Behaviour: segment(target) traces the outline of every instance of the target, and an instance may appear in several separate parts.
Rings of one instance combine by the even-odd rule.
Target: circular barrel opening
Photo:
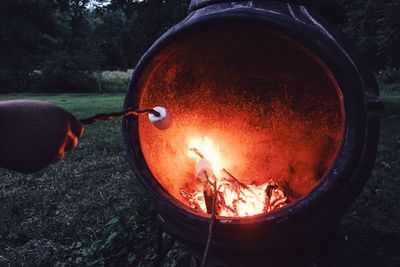
[[[168,130],[160,131],[153,127],[146,118],[139,118],[139,135],[141,148],[146,162],[155,178],[176,199],[198,211],[205,212],[193,205],[187,195],[198,189],[202,182],[196,175],[196,165],[199,160],[190,149],[196,147],[208,156],[214,164],[229,171],[240,183],[257,187],[273,180],[284,193],[289,204],[306,195],[317,186],[330,169],[341,146],[344,135],[344,106],[340,89],[328,67],[314,54],[293,38],[277,29],[260,22],[226,21],[198,26],[175,36],[173,40],[159,50],[146,66],[140,78],[139,88],[140,108],[159,106],[167,107],[173,118],[173,124]]]

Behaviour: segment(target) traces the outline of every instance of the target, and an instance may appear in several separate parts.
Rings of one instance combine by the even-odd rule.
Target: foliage
[[[377,32],[378,50],[378,55],[385,59],[380,63],[383,64],[399,68],[400,66],[400,1],[390,2],[386,2],[380,12],[382,17],[377,20],[377,22],[380,26]]]
[[[187,1],[170,0],[160,1],[153,0],[143,1],[113,1],[107,6],[89,7],[90,0],[20,0],[16,1],[6,0],[0,2],[0,92],[37,91],[68,92],[99,91],[98,73],[103,69],[115,70],[132,68],[144,52],[156,38],[186,15]]]
[[[0,85],[0,89],[7,88],[10,90],[17,90],[28,87],[29,76],[36,70],[40,69],[41,61],[44,59],[44,55],[50,53],[57,47],[60,41],[58,33],[59,29],[53,12],[55,7],[54,3],[46,1],[20,0],[22,1],[5,0],[0,2]]]
[[[103,238],[92,242],[89,246],[76,251],[77,258],[81,258],[87,266],[96,266],[100,264],[105,264],[111,266],[122,266],[133,265],[141,261],[154,260],[155,256],[154,250],[155,238],[154,228],[156,228],[155,223],[155,213],[150,209],[142,209],[146,204],[131,201],[125,211],[121,211],[120,214],[127,214],[129,210],[130,215],[127,219],[125,216],[117,216],[113,217],[105,224]],[[144,198],[142,202],[146,200]]]
[[[101,92],[125,92],[129,84],[129,83],[133,70],[129,70],[125,72],[121,71],[106,71],[98,73],[97,72],[98,82],[98,91]]]
[[[381,88],[380,86],[381,91],[385,94],[393,92],[400,92],[400,69],[394,68],[390,68],[388,67],[383,70],[379,71],[376,76],[379,84],[381,84]]]
[[[346,0],[342,0],[342,4],[346,10],[348,18],[348,22],[344,25],[343,30],[350,38],[354,40],[361,51],[367,58],[370,64],[376,69],[380,69],[386,67],[400,67],[400,53],[398,48],[400,44],[400,1],[382,0],[354,1]]]

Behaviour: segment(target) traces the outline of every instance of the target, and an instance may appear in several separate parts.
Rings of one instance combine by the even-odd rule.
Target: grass
[[[154,258],[154,223],[153,210],[125,161],[123,153],[120,120],[93,125],[87,128],[77,150],[67,155],[65,159],[39,174],[25,176],[0,169],[0,266],[9,266],[22,265],[33,266],[54,265],[61,266],[77,264],[86,265],[102,265],[106,262],[113,265],[149,266]],[[400,205],[398,199],[400,192],[400,92],[391,89],[382,96],[387,109],[382,113],[382,126],[379,153],[372,177],[357,200],[343,219],[340,230],[336,238],[333,251],[334,266],[400,266]],[[0,95],[0,100],[8,99],[27,98],[46,100],[65,108],[80,117],[85,117],[94,113],[121,110],[124,95],[118,94],[83,94],[67,95]],[[168,256],[168,266],[187,266],[190,261],[188,255],[181,246],[177,244]]]

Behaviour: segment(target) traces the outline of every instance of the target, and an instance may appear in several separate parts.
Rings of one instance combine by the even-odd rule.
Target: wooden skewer
[[[226,174],[241,186],[247,189],[249,188],[249,187],[241,182],[234,176],[228,171],[224,168],[225,169],[222,169]]]
[[[95,123],[99,121],[105,121],[127,116],[134,115],[138,116],[141,115],[150,113],[156,115],[154,116],[160,117],[161,115],[159,112],[153,109],[131,109],[133,108],[125,110],[119,112],[111,113],[102,113],[96,114],[93,116],[87,118],[81,119],[79,120],[85,125],[89,125]]]
[[[192,151],[196,154],[202,159],[204,158],[204,156],[200,151],[200,150],[194,147],[193,147],[189,149],[191,150],[189,151]]]
[[[213,201],[211,218],[209,226],[209,231],[206,245],[201,264],[201,267],[205,267],[206,266],[209,253],[210,245],[211,247],[211,242],[214,230],[214,226],[216,219],[216,211],[217,191],[217,180],[215,177],[213,185],[214,190],[213,195]],[[204,172],[207,179],[207,181],[211,182],[207,174],[207,172]]]

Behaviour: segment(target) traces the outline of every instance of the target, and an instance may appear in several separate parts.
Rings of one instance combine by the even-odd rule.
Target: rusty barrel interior
[[[169,110],[173,118],[173,124],[167,131],[160,131],[153,127],[145,117],[139,119],[139,132],[141,149],[152,174],[167,191],[177,199],[186,204],[179,191],[195,182],[195,161],[188,154],[190,139],[207,136],[217,144],[224,159],[224,166],[245,184],[261,184],[272,178],[282,187],[291,203],[308,194],[324,177],[331,167],[342,144],[345,122],[343,98],[339,87],[328,67],[314,54],[300,43],[278,29],[266,25],[260,22],[226,21],[201,25],[181,33],[154,56],[146,66],[139,82],[140,108],[162,106]]]

